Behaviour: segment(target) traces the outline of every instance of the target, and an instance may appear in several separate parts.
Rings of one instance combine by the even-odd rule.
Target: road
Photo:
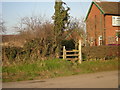
[[[39,80],[23,81],[15,82],[11,82],[3,83],[2,86],[4,88],[118,88],[118,71],[108,71],[104,72],[94,73],[89,74],[73,75],[74,76],[61,77],[49,79]]]

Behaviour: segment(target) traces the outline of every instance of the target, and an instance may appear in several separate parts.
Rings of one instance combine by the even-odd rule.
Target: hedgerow
[[[83,59],[86,60],[91,60],[96,59],[94,60],[100,59],[104,59],[105,60],[114,58],[119,56],[119,49],[118,49],[120,46],[94,46],[90,47],[82,47],[82,51]]]

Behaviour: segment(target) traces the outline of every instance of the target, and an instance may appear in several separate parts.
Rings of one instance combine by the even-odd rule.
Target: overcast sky
[[[7,34],[13,34],[17,32],[14,29],[13,31],[13,27],[17,25],[17,24],[20,20],[20,18],[27,16],[28,16],[28,17],[33,15],[36,16],[43,16],[48,20],[52,20],[51,17],[54,13],[54,0],[43,0],[45,1],[41,0],[2,0],[2,2],[0,2],[0,7],[2,7],[2,14],[3,18],[6,23],[7,29]],[[91,3],[91,0],[62,0],[65,1],[67,3],[67,7],[68,5],[71,9],[70,12],[70,16],[75,17],[79,19],[82,17],[85,17],[89,7]],[[115,1],[117,0],[113,0],[111,1]],[[110,1],[112,0],[108,0]]]

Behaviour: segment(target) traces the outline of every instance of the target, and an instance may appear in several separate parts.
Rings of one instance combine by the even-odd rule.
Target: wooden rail
[[[79,52],[79,50],[68,50],[65,52]]]
[[[79,56],[79,54],[68,54],[65,56]]]
[[[62,55],[63,59],[68,60],[73,60],[71,61],[75,60],[73,61],[78,60],[79,64],[80,63],[82,62],[81,51],[81,40],[79,40],[79,42],[78,49],[80,50],[66,50],[64,45],[63,47],[63,57]],[[76,52],[73,54],[68,54],[68,51],[69,53],[72,52]],[[77,53],[79,54],[76,54]],[[73,58],[70,58],[71,57]]]

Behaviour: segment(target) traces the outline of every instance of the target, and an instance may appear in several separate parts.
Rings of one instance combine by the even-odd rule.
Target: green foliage
[[[6,61],[6,56],[7,58],[8,62],[21,61],[28,60],[32,60],[43,59],[41,58],[45,59],[43,58],[49,57],[54,54],[52,51],[52,44],[49,39],[43,42],[43,40],[40,40],[37,38],[33,40],[31,40],[27,42],[26,43],[23,47],[24,48],[14,47],[3,47],[2,49],[3,53],[2,51],[3,57],[3,61]]]
[[[3,48],[3,52],[5,52],[6,57],[10,60],[15,60],[15,59],[20,52],[21,52],[21,48],[13,47],[3,47],[2,50]]]
[[[25,44],[23,48],[27,53],[26,54],[30,57],[35,56],[35,55],[39,56],[39,53],[41,49],[41,45],[40,47],[41,43],[39,39],[33,39],[35,40],[31,40]]]
[[[75,48],[74,40],[72,39],[70,40],[62,40],[61,45],[66,47],[66,50],[71,50]]]
[[[27,42],[23,48],[13,47],[3,47],[2,49],[3,65],[7,64],[6,62],[12,63],[16,62],[27,61],[37,61],[35,60],[39,59],[43,60],[48,58],[49,57],[54,55],[55,54],[50,51],[52,47],[52,46],[50,43],[48,47],[46,47],[40,43],[39,39],[34,39],[36,40],[32,40],[28,42]],[[119,52],[118,51],[119,46],[95,46],[93,47],[82,47],[82,59],[85,60],[98,60],[102,59],[106,60],[116,58],[114,57],[118,57]],[[67,50],[74,49],[74,44],[73,40],[63,40],[61,43],[62,46],[66,46],[66,48]],[[7,58],[7,62],[6,60]]]
[[[48,56],[52,54],[51,49],[52,51],[52,42],[50,38],[45,39],[47,40],[42,39],[44,40],[40,40],[39,38],[35,38],[37,39],[32,40],[27,43],[26,43],[24,47],[25,51],[28,51],[28,54],[31,54],[33,56],[40,57],[44,57]]]
[[[55,12],[53,17],[55,26],[54,29],[55,29],[55,33],[59,35],[57,36],[61,35],[61,34],[66,27],[65,25],[69,23],[68,18],[69,20],[69,16],[68,12],[70,9],[68,6],[66,10],[64,6],[63,5],[63,4],[66,5],[66,3],[62,2],[62,0],[58,2],[56,0],[55,4],[54,9],[55,7]]]
[[[62,37],[63,35],[64,30],[66,29],[69,23],[69,13],[67,12],[71,9],[69,7],[65,8],[66,7],[62,6],[67,4],[61,1],[63,0],[60,0],[59,2],[56,0],[55,5],[54,7],[55,11],[53,18],[54,22],[54,46],[53,44],[56,53],[60,52],[60,50],[61,44],[60,46],[61,41],[65,38]]]

